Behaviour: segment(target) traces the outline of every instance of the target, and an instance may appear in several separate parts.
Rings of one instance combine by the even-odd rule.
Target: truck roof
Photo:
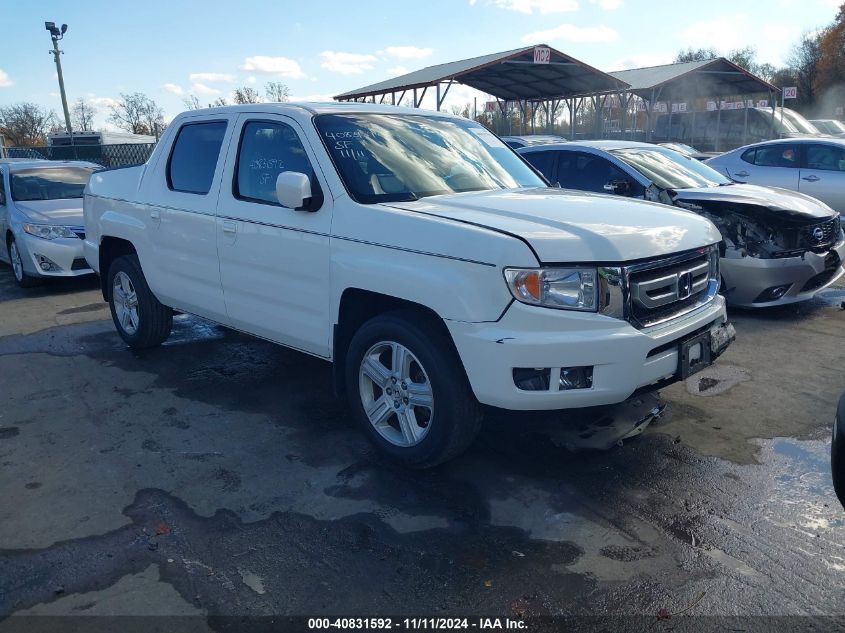
[[[192,115],[216,114],[234,112],[300,113],[320,114],[355,113],[386,113],[426,115],[448,117],[455,116],[447,113],[408,107],[356,102],[280,102],[278,103],[263,103],[230,105],[192,110],[182,113]]]

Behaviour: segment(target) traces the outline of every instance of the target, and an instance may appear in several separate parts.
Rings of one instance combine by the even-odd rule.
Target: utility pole
[[[71,135],[71,143],[72,141],[72,129],[63,78],[62,68],[60,58],[62,52],[58,46],[58,41],[62,39],[67,29],[67,24],[62,24],[61,29],[57,28],[54,22],[45,22],[45,29],[50,32],[53,45],[53,50],[48,52],[54,56],[63,108],[67,133]]]

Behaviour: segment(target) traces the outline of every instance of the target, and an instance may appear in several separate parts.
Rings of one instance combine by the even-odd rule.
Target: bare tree
[[[219,107],[228,105],[226,99],[223,97],[218,97],[216,100],[211,103],[210,103],[208,107]]]
[[[265,84],[265,95],[269,102],[288,102],[290,95],[290,91],[287,85],[281,82],[274,82],[272,81]]]
[[[135,134],[143,134],[154,135],[157,139],[165,127],[162,108],[153,100],[143,93],[138,92],[129,94],[120,93],[120,99],[116,105],[111,106],[111,113],[109,120],[118,127]]]
[[[44,109],[35,103],[23,102],[0,107],[0,132],[6,139],[9,146],[21,146],[46,144],[46,135],[51,131],[57,120],[53,111]]]
[[[88,131],[93,129],[94,117],[98,110],[90,103],[81,97],[73,104],[71,115],[71,121],[75,131]]]
[[[704,61],[718,57],[718,54],[714,48],[703,48],[697,49],[689,48],[680,51],[676,56],[675,63],[691,62],[696,61]]]
[[[196,95],[191,94],[182,100],[184,104],[188,110],[197,110],[202,108],[198,98]]]
[[[256,90],[248,86],[245,86],[240,88],[236,88],[233,95],[233,98],[236,104],[245,104],[260,103],[260,95]]]
[[[788,65],[795,75],[799,98],[795,105],[806,106],[812,106],[816,100],[816,82],[820,60],[822,56],[819,33],[805,32],[798,43],[794,46],[788,61]]]

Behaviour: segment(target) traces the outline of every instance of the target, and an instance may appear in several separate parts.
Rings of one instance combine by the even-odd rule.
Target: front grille
[[[798,247],[814,250],[825,249],[831,246],[837,242],[841,228],[839,217],[835,217],[832,219],[818,224],[802,227],[798,233]]]
[[[628,298],[626,302],[626,319],[637,327],[648,327],[680,316],[710,302],[717,292],[719,283],[718,250],[714,246],[674,256],[640,263],[624,267]]]

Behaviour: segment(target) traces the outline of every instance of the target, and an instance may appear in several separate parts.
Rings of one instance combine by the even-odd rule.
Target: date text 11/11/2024
[[[493,617],[463,618],[377,618],[308,618],[308,630],[329,630],[333,629],[360,630],[497,630],[524,630],[528,629],[527,622],[518,619]]]

